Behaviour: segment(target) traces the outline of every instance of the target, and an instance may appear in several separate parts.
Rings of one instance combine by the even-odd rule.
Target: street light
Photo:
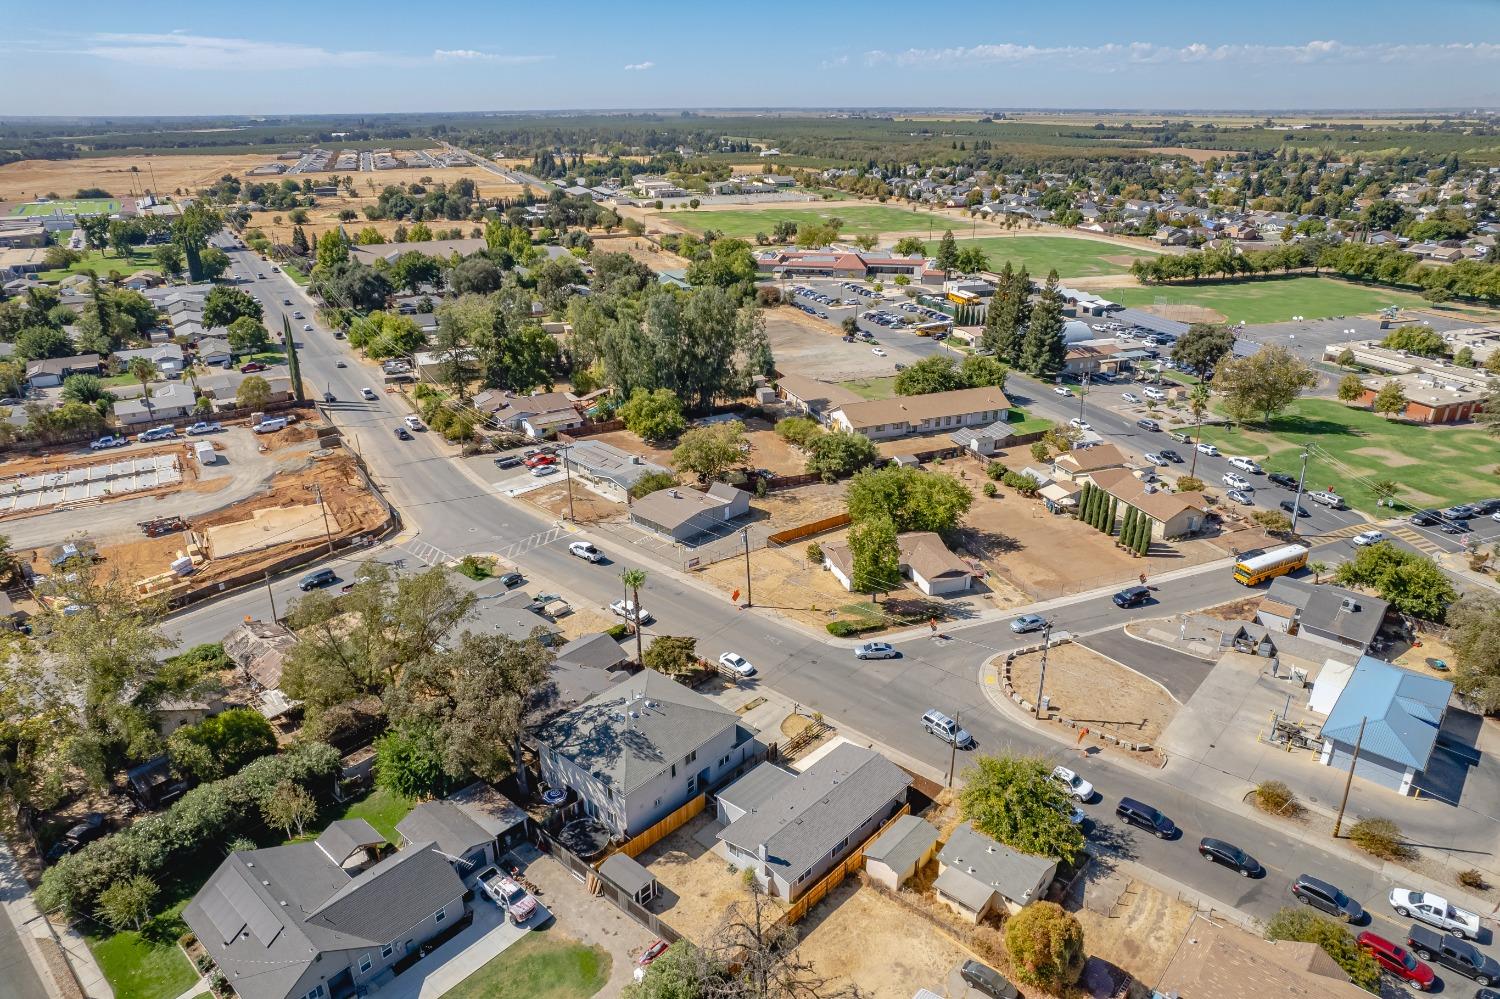
[[[1044,622],[1043,633],[1044,643],[1042,649],[1042,657],[1040,667],[1039,681],[1036,702],[1034,706],[1034,717],[1040,719],[1040,709],[1045,680],[1048,652],[1050,644],[1050,634],[1053,625],[1051,621]]]

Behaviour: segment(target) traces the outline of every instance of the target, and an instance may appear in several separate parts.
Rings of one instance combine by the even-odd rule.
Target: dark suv
[[[1129,797],[1121,799],[1116,808],[1116,815],[1127,823],[1144,829],[1165,840],[1170,839],[1176,834],[1177,828],[1171,820],[1157,809]]]
[[[1290,884],[1290,891],[1299,902],[1320,910],[1350,923],[1363,922],[1365,915],[1361,905],[1332,884],[1302,873]]]
[[[1150,589],[1145,586],[1131,586],[1115,594],[1112,599],[1117,606],[1123,608],[1128,608],[1140,606],[1146,603],[1150,596]]]
[[[996,971],[977,961],[968,960],[960,968],[960,977],[965,983],[974,989],[994,999],[1018,999],[1019,993],[1013,985]]]

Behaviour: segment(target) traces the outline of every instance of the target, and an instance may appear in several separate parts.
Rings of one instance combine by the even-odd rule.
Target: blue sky
[[[892,106],[1226,108],[1500,107],[1500,4],[1493,0],[1432,0],[1419,4],[1369,0],[1256,0],[1230,4],[1126,2],[919,4],[870,0],[864,3],[574,2],[541,4],[370,2],[357,4],[268,1],[257,4],[164,1],[133,5],[84,2],[10,4],[0,36],[0,114],[177,114],[606,108]]]

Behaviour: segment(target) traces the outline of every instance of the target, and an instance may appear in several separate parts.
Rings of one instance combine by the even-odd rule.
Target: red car
[[[248,362],[240,367],[240,373],[252,373],[267,370],[267,365],[259,362]]]
[[[551,455],[539,453],[528,458],[525,463],[528,468],[535,468],[546,465],[552,465],[557,463],[557,459]]]
[[[1419,991],[1425,991],[1431,988],[1434,982],[1434,972],[1429,966],[1413,957],[1405,948],[1373,933],[1367,931],[1359,934],[1357,941],[1360,947],[1370,953],[1382,968],[1406,982]]]
[[[644,968],[648,966],[668,948],[668,942],[662,939],[657,939],[647,948],[637,960],[637,965]]]

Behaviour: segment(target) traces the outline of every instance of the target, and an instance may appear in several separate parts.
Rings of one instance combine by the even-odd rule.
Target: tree
[[[22,361],[32,361],[71,356],[75,351],[74,344],[62,330],[46,326],[34,326],[21,329],[14,339],[15,356]]]
[[[317,817],[317,802],[304,788],[292,780],[287,779],[278,782],[262,805],[262,815],[268,825],[282,830],[287,837],[291,837],[294,829],[297,836],[301,836],[306,825]]]
[[[412,294],[416,294],[424,284],[436,284],[441,276],[442,270],[437,260],[423,253],[412,251],[400,255],[392,264],[389,275],[393,285],[405,289]]]
[[[1391,331],[1381,341],[1381,346],[1394,351],[1403,351],[1428,357],[1445,357],[1449,351],[1448,345],[1441,335],[1425,324],[1401,327]]]
[[[101,378],[96,375],[79,373],[71,375],[64,379],[61,395],[64,400],[86,404],[92,404],[113,398],[105,387]]]
[[[893,253],[898,256],[908,257],[917,256],[926,256],[926,246],[921,238],[914,236],[908,236],[897,240],[893,247]]]
[[[795,446],[804,447],[814,438],[822,434],[823,430],[821,426],[817,421],[807,417],[791,416],[779,420],[775,426],[775,431],[782,439]]]
[[[1315,577],[1315,585],[1321,582],[1321,575],[1328,571],[1329,567],[1326,562],[1318,561],[1312,561],[1307,563],[1308,570],[1313,572]]]
[[[953,271],[959,268],[959,250],[952,230],[947,230],[940,239],[936,255],[937,266],[944,271],[945,278]]]
[[[1031,903],[1005,922],[1006,947],[1017,976],[1022,982],[1034,985],[1056,994],[1065,994],[1078,979],[1086,959],[1083,928],[1077,918],[1053,902],[1042,900]]]
[[[98,900],[100,918],[118,931],[129,928],[139,932],[151,914],[152,907],[159,890],[155,881],[146,875],[135,875],[114,883],[99,893]]]
[[[681,675],[694,669],[700,664],[696,651],[696,638],[685,636],[675,636],[659,635],[654,638],[650,647],[645,650],[643,666],[669,676]]]
[[[1055,269],[1050,272],[1040,298],[1031,311],[1030,320],[1021,343],[1021,353],[1017,366],[1037,378],[1052,379],[1061,373],[1066,357],[1066,347],[1063,340],[1064,322],[1062,314],[1062,296],[1058,289],[1058,276]]]
[[[899,587],[900,574],[897,530],[890,518],[885,516],[873,516],[856,522],[849,532],[848,539],[852,562],[850,585],[853,591],[871,594],[877,602],[879,593]]]
[[[149,414],[152,409],[149,382],[157,376],[157,370],[154,364],[145,357],[138,356],[130,359],[126,371],[142,385],[142,399],[146,404]]]
[[[744,434],[744,424],[736,419],[690,430],[682,434],[672,453],[672,464],[678,471],[696,474],[700,481],[715,479],[731,468],[744,463],[747,450]]]
[[[636,499],[662,489],[669,488],[677,484],[677,477],[669,472],[653,472],[641,476],[628,490],[630,497]]]
[[[257,354],[266,350],[270,342],[269,332],[261,322],[249,316],[241,316],[228,325],[228,339],[231,350],[235,355]]]
[[[1258,415],[1264,424],[1288,407],[1306,390],[1316,385],[1317,377],[1309,366],[1285,347],[1272,344],[1247,357],[1228,357],[1220,362],[1215,375],[1215,389],[1224,397],[1226,408],[1236,420],[1246,423]]]
[[[1184,335],[1178,339],[1171,352],[1172,360],[1201,378],[1213,371],[1220,361],[1231,353],[1236,338],[1234,332],[1226,326],[1213,324],[1193,323]]]
[[[214,246],[208,246],[200,253],[200,266],[202,279],[210,281],[217,280],[230,269],[230,261],[228,256],[225,252]]]
[[[291,251],[296,257],[307,257],[311,248],[304,229],[300,224],[293,227],[290,244]]]
[[[964,274],[973,274],[988,270],[990,266],[988,256],[979,246],[969,245],[960,249],[955,259],[956,269]]]
[[[934,355],[915,362],[896,375],[894,386],[896,393],[903,396],[918,395],[950,391],[964,387],[963,378],[951,357]]]
[[[715,977],[713,970],[707,966],[706,958],[689,940],[683,939],[672,944],[649,965],[640,981],[627,984],[623,991],[624,999],[702,999],[710,977]]]
[[[724,921],[712,934],[705,958],[695,976],[704,988],[705,999],[857,999],[861,994],[855,986],[833,987],[801,956],[795,927],[781,917],[781,909],[768,896],[750,870],[741,875],[747,894],[746,902],[729,904]],[[718,969],[737,969],[729,974]]]
[[[1001,272],[1000,281],[986,313],[984,331],[981,338],[981,347],[1009,366],[1014,367],[1019,363],[1024,332],[1030,316],[1031,307],[1029,303],[1030,279],[1024,266],[1019,272],[1013,271],[1008,260]]]
[[[627,428],[645,441],[652,442],[674,439],[686,429],[687,422],[683,415],[681,402],[674,392],[666,389],[647,390],[638,387],[620,408],[619,413]]]
[[[1354,984],[1373,993],[1378,993],[1381,974],[1380,967],[1370,955],[1357,944],[1353,934],[1343,926],[1304,907],[1286,907],[1278,911],[1266,925],[1266,937],[1271,940],[1285,940],[1317,944],[1350,978]]]
[[[1448,619],[1451,628],[1448,641],[1455,654],[1453,680],[1459,693],[1486,714],[1500,713],[1500,598],[1477,591],[1467,593],[1449,608]]]
[[[249,317],[257,321],[262,321],[264,314],[261,303],[245,292],[236,288],[217,286],[210,290],[204,300],[203,309],[203,326],[208,327],[228,327],[236,320],[242,317]]]
[[[179,246],[168,243],[155,246],[152,252],[153,260],[164,276],[175,278],[181,274],[184,267],[182,250]]]
[[[499,290],[504,280],[504,274],[498,265],[487,257],[475,255],[460,262],[447,272],[447,284],[457,294],[488,294]]]
[[[740,285],[749,290],[756,277],[756,266],[749,243],[741,239],[721,238],[713,242],[709,255],[691,264],[685,276],[691,285],[714,285],[725,287]]]
[[[1444,620],[1448,607],[1457,597],[1457,591],[1438,565],[1430,558],[1384,542],[1359,548],[1351,559],[1340,564],[1332,577],[1338,584],[1368,587],[1403,613],[1425,620],[1439,622]]]
[[[630,592],[631,605],[634,612],[634,619],[631,624],[636,639],[637,663],[644,664],[641,633],[642,629],[640,620],[641,610],[639,591],[647,579],[647,571],[640,569],[626,569],[621,571],[621,581],[626,590]]]
[[[443,792],[447,783],[444,774],[440,752],[430,728],[391,730],[375,742],[376,754],[374,764],[376,786],[404,797],[418,800],[432,797]]]
[[[180,727],[172,733],[168,741],[168,751],[174,771],[197,781],[215,780],[229,773],[236,772],[253,759],[276,752],[277,746],[275,733],[267,720],[257,712],[247,709],[232,709],[198,723]]]
[[[964,359],[960,366],[960,376],[965,387],[994,387],[1003,391],[1008,373],[1008,366],[1003,362],[993,357],[978,355],[970,355]]]
[[[1274,535],[1287,535],[1292,529],[1292,523],[1288,515],[1278,510],[1256,510],[1251,513],[1251,520],[1268,533]]]
[[[1364,386],[1361,377],[1357,374],[1351,373],[1342,377],[1338,386],[1338,398],[1347,403],[1351,403],[1360,399],[1364,393]]]
[[[326,231],[319,236],[317,243],[315,267],[321,272],[331,272],[339,265],[348,263],[350,259],[348,242],[340,229],[335,228]]]
[[[223,228],[223,219],[200,200],[187,205],[172,225],[173,242],[180,248],[185,258],[190,279],[196,282],[210,278],[204,266],[203,254],[210,248],[209,239]],[[227,266],[227,256],[223,261]],[[221,256],[223,251],[216,251]]]
[[[892,520],[898,532],[918,531],[951,532],[972,504],[973,494],[960,482],[950,476],[926,472],[915,468],[888,465],[878,469],[867,469],[855,475],[848,490],[848,508],[854,523],[885,515]]]
[[[859,433],[838,431],[831,433],[817,433],[803,445],[808,453],[805,468],[808,473],[818,475],[826,481],[850,475],[873,464],[879,457],[878,450],[872,441]]]
[[[1500,436],[1500,384],[1488,391],[1483,402],[1483,410],[1474,414],[1474,420],[1480,423],[1491,435]],[[1487,363],[1500,361],[1500,350],[1492,355]],[[18,339],[17,344],[17,353],[20,354],[20,343]]]
[[[963,816],[980,832],[1023,852],[1035,855],[1057,857],[1069,863],[1082,855],[1085,843],[1082,833],[1069,819],[1070,806],[1067,794],[1051,777],[1052,765],[1039,757],[1015,756],[981,756],[965,773],[965,785],[958,798]]]
[[[255,373],[246,377],[240,384],[236,393],[236,404],[238,408],[254,411],[262,411],[269,402],[271,395],[271,390],[269,384],[265,378]]]
[[[1372,409],[1375,413],[1386,415],[1388,419],[1391,414],[1399,414],[1405,411],[1408,400],[1400,382],[1391,379],[1378,391],[1372,405]]]

